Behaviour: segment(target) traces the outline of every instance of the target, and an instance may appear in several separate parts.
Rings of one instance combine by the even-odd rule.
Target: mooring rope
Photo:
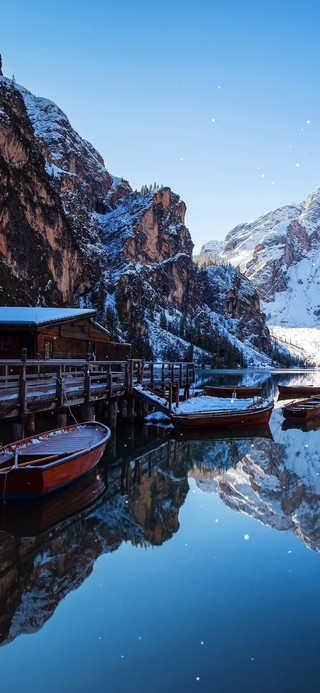
[[[56,376],[56,381],[60,384],[62,392],[63,398],[64,403],[68,409],[71,416],[76,424],[78,425],[79,423],[71,409],[71,406],[68,400],[64,385],[64,381]]]

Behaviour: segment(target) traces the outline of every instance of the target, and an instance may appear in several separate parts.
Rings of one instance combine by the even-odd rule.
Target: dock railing
[[[91,361],[71,359],[60,360],[16,359],[12,360],[0,360],[0,418],[26,415],[30,413],[89,403],[93,404],[98,400],[106,400],[123,395],[132,395],[134,386],[140,384],[155,390],[167,391],[173,388],[189,388],[195,377],[193,362],[154,362],[141,359],[132,359],[124,361]]]

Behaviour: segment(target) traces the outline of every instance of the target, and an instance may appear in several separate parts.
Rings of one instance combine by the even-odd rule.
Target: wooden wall
[[[36,358],[37,352],[41,359],[47,358],[62,359],[87,359],[89,353],[94,355],[95,359],[100,361],[109,360],[124,360],[131,356],[131,345],[110,342],[108,334],[96,324],[92,324],[89,319],[83,318],[58,324],[47,325],[39,329],[37,334],[34,327],[31,331],[13,329],[0,330],[0,359],[20,358],[22,349],[27,348],[27,358]],[[8,344],[12,344],[10,349],[4,349]]]
[[[38,348],[41,357],[45,358],[45,343],[51,341],[53,345],[52,358],[61,358],[86,359],[89,351],[93,351],[94,344],[95,357],[98,358],[96,351],[103,352],[103,358],[106,358],[107,347],[109,340],[109,336],[97,326],[90,323],[89,319],[83,319],[79,320],[74,320],[58,325],[47,326],[41,330],[37,340]]]

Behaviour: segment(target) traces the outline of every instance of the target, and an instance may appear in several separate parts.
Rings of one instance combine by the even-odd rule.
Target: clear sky
[[[197,253],[204,242],[221,238],[238,223],[249,221],[278,206],[301,201],[320,184],[320,97],[319,76],[320,54],[320,2],[315,0],[163,0],[156,2],[141,0],[13,0],[1,6],[0,43],[4,73],[36,94],[54,100],[66,114],[74,128],[99,150],[110,173],[127,178],[134,189],[154,182],[170,186],[186,202],[187,221]]]

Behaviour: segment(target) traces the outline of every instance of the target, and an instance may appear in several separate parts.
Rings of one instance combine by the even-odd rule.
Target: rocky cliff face
[[[228,340],[232,351],[235,342],[244,363],[254,360],[268,362],[271,346],[258,298],[252,291],[249,283],[235,273],[231,284],[224,269],[199,273],[192,259],[193,244],[185,222],[185,203],[168,188],[133,192],[128,182],[109,174],[99,153],[73,130],[65,114],[52,101],[34,96],[24,88],[0,75],[0,305],[79,305],[97,308],[99,320],[108,327],[115,338],[133,341],[137,354],[162,358],[188,358],[194,355],[200,360],[209,360],[212,348],[201,335],[203,320],[212,337],[222,334]],[[251,351],[249,357],[243,343],[248,337]]]
[[[201,293],[205,298],[206,305],[210,311],[223,317],[229,332],[237,339],[246,345],[248,349],[261,349],[267,354],[271,354],[270,336],[260,309],[260,300],[257,292],[246,277],[230,266],[226,267],[219,265],[200,270],[198,277]]]

